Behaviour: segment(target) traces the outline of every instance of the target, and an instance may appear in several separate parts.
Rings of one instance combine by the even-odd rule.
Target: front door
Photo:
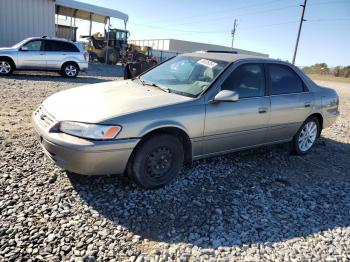
[[[18,63],[17,67],[20,69],[45,69],[46,67],[46,55],[44,50],[43,49],[43,41],[39,39],[35,39],[30,41],[25,44],[19,49],[18,56]]]
[[[221,84],[218,91],[223,90],[229,90],[236,91],[239,96],[239,100],[235,102],[223,102],[211,103],[210,100],[214,97],[207,97],[205,128],[203,142],[203,150],[205,155],[228,151],[258,145],[265,142],[270,112],[270,103],[269,98],[265,93],[265,82],[264,65],[257,63],[249,63],[236,66],[230,72],[222,77],[226,78]],[[214,95],[208,93],[208,96]]]

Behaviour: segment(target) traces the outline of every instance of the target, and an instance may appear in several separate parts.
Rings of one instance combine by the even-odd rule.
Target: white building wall
[[[54,0],[0,0],[0,47],[10,46],[28,37],[48,36],[55,37],[55,4]]]
[[[158,50],[169,51],[170,40],[168,39],[152,39],[150,40],[129,40],[129,43],[137,45],[141,47],[150,47],[155,50]]]
[[[159,50],[172,52],[177,53],[184,53],[205,50],[228,51],[232,51],[231,47],[210,44],[195,42],[181,40],[171,39],[153,39],[147,40],[131,40],[128,42],[141,46],[147,46],[151,47],[155,50]],[[265,54],[246,50],[234,48],[233,51],[237,51],[237,53],[242,54],[252,55],[264,57],[268,57],[268,54]]]
[[[264,57],[268,57],[268,55],[266,54],[250,51],[241,49],[233,48],[225,46],[209,44],[196,42],[186,41],[182,40],[170,39],[170,44],[169,49],[172,51],[180,52],[181,53],[194,52],[203,50],[203,51],[207,50],[224,51],[237,51],[237,53],[242,54],[260,56]]]

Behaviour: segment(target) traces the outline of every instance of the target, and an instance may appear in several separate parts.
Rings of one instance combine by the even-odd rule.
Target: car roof
[[[63,38],[51,37],[29,37],[31,38],[27,38],[27,40],[52,40],[66,42],[71,43],[75,43],[71,41]]]
[[[237,60],[256,59],[268,61],[281,61],[259,56],[240,54],[230,53],[216,52],[212,51],[208,52],[202,51],[201,52],[185,53],[181,55],[183,56],[188,56],[201,58],[215,60],[219,60],[231,63],[237,61]]]

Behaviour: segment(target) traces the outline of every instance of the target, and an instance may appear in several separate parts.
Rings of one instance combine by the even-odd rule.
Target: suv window
[[[45,51],[55,51],[72,52],[79,52],[79,50],[74,44],[70,43],[67,42],[50,40],[46,40],[45,43]]]
[[[264,69],[262,64],[244,64],[235,69],[228,77],[223,83],[221,87],[222,90],[229,90],[236,91],[239,95],[240,98],[244,98],[255,97],[263,96],[265,91],[265,84]]]
[[[294,93],[298,93],[303,92],[304,88],[303,82],[302,81],[298,75],[291,69],[288,66],[275,64],[268,64],[270,79],[270,85],[271,95],[287,94]]]
[[[43,40],[33,40],[31,41],[30,41],[23,45],[24,46],[28,48],[28,51],[41,51],[42,41]]]

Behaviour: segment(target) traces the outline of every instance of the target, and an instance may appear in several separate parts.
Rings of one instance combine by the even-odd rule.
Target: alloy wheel
[[[1,61],[0,64],[0,73],[3,74],[7,74],[11,71],[11,67],[10,63],[9,63],[5,61]]]
[[[65,73],[69,76],[72,77],[76,75],[77,71],[76,67],[72,65],[68,65],[65,69]]]
[[[315,122],[311,121],[305,124],[299,135],[298,139],[298,143],[299,149],[303,152],[305,152],[310,149],[313,145],[316,139],[318,130],[317,128],[317,124]]]

